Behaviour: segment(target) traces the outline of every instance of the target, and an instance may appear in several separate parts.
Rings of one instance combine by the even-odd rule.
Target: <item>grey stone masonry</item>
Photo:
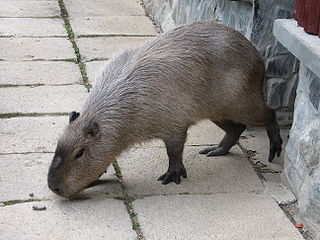
[[[267,103],[270,107],[277,110],[278,114],[278,120],[281,125],[287,125],[291,123],[292,113],[298,76],[299,62],[287,49],[277,42],[272,33],[273,25],[273,20],[280,18],[288,18],[292,17],[293,0],[240,0],[236,1],[224,0],[198,0],[200,1],[188,0],[183,1],[177,0],[143,0],[150,14],[164,32],[180,24],[190,23],[200,20],[214,20],[233,28],[240,32],[254,44],[264,57],[266,64],[266,77],[264,86],[265,95]]]
[[[278,40],[288,49],[301,61],[300,68],[300,73],[295,104],[293,124],[290,133],[290,137],[285,152],[285,167],[282,176],[284,182],[290,187],[297,197],[300,215],[307,223],[309,228],[315,232],[316,239],[320,239],[320,150],[319,146],[320,142],[320,48],[320,40],[317,36],[313,36],[305,33],[302,28],[298,27],[295,20],[276,20],[274,28],[274,33]]]

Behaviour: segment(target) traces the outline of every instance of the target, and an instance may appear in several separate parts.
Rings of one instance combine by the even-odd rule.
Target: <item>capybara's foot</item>
[[[269,156],[268,161],[271,162],[274,158],[277,153],[278,158],[280,156],[282,148],[281,146],[283,142],[281,138],[280,131],[277,121],[275,112],[273,110],[269,110],[271,111],[271,118],[269,122],[266,126],[267,133],[270,140],[270,145]]]
[[[186,170],[184,166],[183,165],[178,167],[177,167],[173,169],[168,169],[168,171],[164,174],[160,176],[157,180],[163,182],[161,183],[165,185],[171,182],[175,182],[176,184],[180,184],[181,180],[180,177],[186,178],[187,176]]]
[[[230,148],[222,147],[224,146],[218,146],[218,145],[214,147],[209,147],[204,149],[200,151],[199,150],[199,154],[205,154],[208,156],[206,157],[215,156],[219,156],[227,154]]]
[[[271,142],[270,145],[269,157],[268,161],[271,162],[274,158],[277,153],[277,157],[279,157],[281,155],[282,147],[281,148],[282,143],[282,139],[281,138],[276,142]]]

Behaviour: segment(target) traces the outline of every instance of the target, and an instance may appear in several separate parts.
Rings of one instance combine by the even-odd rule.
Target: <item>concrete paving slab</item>
[[[66,38],[0,38],[0,58],[3,60],[72,60],[76,61],[76,57],[70,41]]]
[[[78,16],[85,16],[83,17],[92,16],[137,16],[146,15],[143,9],[140,5],[140,1],[136,0],[116,0],[118,1],[110,0],[64,0],[65,4],[68,10],[68,12],[71,17]]]
[[[287,204],[294,203],[296,200],[295,196],[293,194],[287,187],[280,183],[270,182],[264,182],[265,187],[266,187],[265,191],[279,204]]]
[[[127,48],[132,48],[142,44],[149,40],[153,39],[149,37],[101,37],[97,38],[80,38],[75,40],[80,50],[81,56],[84,61],[97,60],[105,60],[111,58],[114,54],[119,53],[123,51]]]
[[[209,120],[203,120],[192,126],[188,129],[188,135],[186,143],[186,145],[196,145],[194,146],[201,145],[208,145],[219,144],[225,134],[225,132]]]
[[[117,36],[115,35],[128,36],[132,35],[135,36],[156,36],[157,34],[153,25],[149,18],[145,16],[111,16],[109,17],[72,17],[70,20],[71,24],[76,35],[80,37],[83,36]]]
[[[8,62],[2,61],[4,62],[0,62],[0,84],[4,85],[8,84],[13,85],[39,84],[52,85],[58,85],[65,84],[78,83],[82,82],[82,77],[78,65],[72,62],[48,61],[40,61]]]
[[[27,36],[38,37],[36,36],[45,37],[43,36],[52,37],[61,36],[66,37],[68,36],[65,28],[63,20],[56,18],[50,19],[40,18],[42,19],[34,18],[0,18],[0,36],[13,36],[22,37]]]
[[[22,239],[26,240],[61,239],[79,240],[80,239],[107,239],[132,240],[136,239],[136,234],[132,229],[130,219],[127,213],[125,206],[122,201],[108,198],[105,196],[101,196],[93,199],[78,201],[57,200],[53,201],[41,202],[47,209],[43,211],[33,211],[32,206],[40,203],[26,203],[13,205],[0,208],[0,213],[2,217],[0,220],[0,230],[2,239],[18,240]]]
[[[48,154],[16,154],[0,155],[1,182],[0,189],[0,202],[16,200],[39,199],[56,199],[60,197],[51,192],[47,186],[47,175],[49,167],[53,158],[53,153]],[[122,192],[121,186],[114,174],[113,168],[111,166],[106,174],[102,175],[101,180],[101,184],[84,190],[79,196],[92,198],[100,195],[104,195],[108,197],[121,196]]]
[[[0,18],[5,17],[10,17],[8,18],[17,17],[46,17],[44,18],[53,17],[60,17],[60,9],[57,1],[12,1],[2,0],[1,3],[0,14]]]
[[[167,185],[163,185],[156,179],[166,172],[168,167],[168,159],[165,148],[148,147],[150,148],[138,148],[132,149],[121,155],[118,160],[122,172],[123,180],[123,184],[130,195],[148,195],[163,194],[204,193],[240,192],[261,192],[263,187],[260,181],[239,148],[233,148],[230,154],[225,156],[209,158],[197,153],[203,147],[186,147],[184,154],[184,163],[188,176],[186,179],[182,178],[181,184],[177,185],[173,183]]]
[[[282,146],[283,151],[282,152],[281,156],[279,158],[275,157],[272,163],[268,163],[269,147],[269,139],[267,135],[266,130],[262,128],[258,128],[260,129],[250,129],[245,131],[241,136],[245,136],[240,139],[240,144],[245,148],[248,150],[255,151],[256,155],[254,156],[254,160],[259,161],[264,164],[270,169],[274,170],[275,171],[282,171],[283,167],[283,155],[284,151],[288,138],[288,131],[290,130],[282,129],[281,130],[281,136],[284,142]]]
[[[97,77],[102,71],[104,66],[106,65],[107,61],[94,61],[90,62],[87,62],[86,65],[87,73],[90,84],[92,84],[93,85]]]
[[[46,116],[44,117],[21,117],[4,119],[0,119],[0,138],[1,140],[0,153],[13,153],[36,152],[54,152],[56,147],[57,141],[59,137],[68,123],[68,116]]]
[[[17,112],[22,113],[59,113],[70,112],[75,110],[79,111],[81,108],[88,93],[86,88],[81,85],[68,85],[66,86],[50,86],[28,87],[20,87],[0,88],[0,95],[2,99],[2,103],[0,106],[0,113],[13,113]]]
[[[273,200],[268,196],[264,194],[254,194],[233,193],[229,194],[221,194],[190,196],[155,196],[137,200],[133,202],[133,207],[138,214],[137,216],[144,235],[146,239],[173,239],[194,240],[192,239],[207,240],[211,239],[220,240],[228,240],[232,239],[243,240],[271,239],[282,240],[302,240],[303,238]]]

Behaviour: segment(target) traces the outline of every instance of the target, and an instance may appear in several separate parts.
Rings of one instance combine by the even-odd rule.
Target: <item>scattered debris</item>
[[[301,223],[295,223],[295,227],[298,228],[303,228],[303,224]]]
[[[309,231],[300,221],[297,205],[297,202],[289,204],[279,204],[280,207],[292,223],[302,235],[303,236],[305,240],[314,240],[314,239]],[[296,226],[297,223],[299,227]]]
[[[39,205],[34,205],[33,204],[32,209],[36,211],[41,211],[46,210],[46,206],[42,204],[37,204]]]
[[[248,139],[247,136],[242,135],[241,134],[240,139]]]

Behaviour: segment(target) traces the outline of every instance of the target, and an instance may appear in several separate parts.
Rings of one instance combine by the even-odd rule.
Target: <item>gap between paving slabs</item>
[[[140,227],[140,223],[138,221],[137,217],[137,213],[134,211],[132,203],[135,199],[131,196],[129,196],[124,187],[122,183],[123,178],[122,175],[120,167],[117,161],[114,161],[112,165],[114,169],[116,177],[118,178],[121,185],[122,193],[123,198],[116,198],[123,201],[125,205],[131,221],[132,225],[132,229],[136,232],[138,240],[143,240],[145,239],[143,235],[142,231]]]
[[[76,55],[76,62],[78,65],[82,76],[83,82],[83,84],[89,92],[93,85],[89,84],[86,68],[84,61],[82,63],[80,51],[75,41],[75,35],[73,31],[72,27],[69,20],[69,15],[63,0],[58,0],[59,5],[61,12],[61,16],[64,22],[65,27],[70,41],[71,42]]]

